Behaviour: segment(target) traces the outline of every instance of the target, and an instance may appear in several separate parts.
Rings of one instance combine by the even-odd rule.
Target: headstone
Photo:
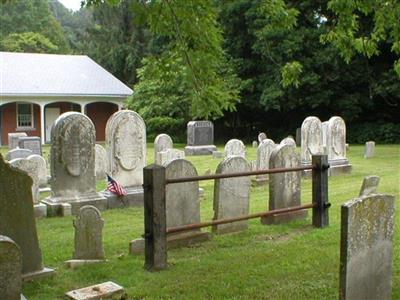
[[[11,150],[6,154],[6,160],[10,161],[14,159],[21,158],[26,158],[29,156],[33,154],[33,153],[31,150],[27,149],[22,149],[18,147]]]
[[[48,207],[48,215],[60,215],[62,202],[71,204],[72,214],[77,214],[81,206],[88,205],[93,205],[101,209],[106,209],[106,200],[103,196],[96,192],[95,169],[95,129],[93,123],[87,116],[77,112],[68,112],[59,116],[54,123],[51,133],[51,141],[52,143],[50,156],[51,166],[51,195],[44,202]]]
[[[214,205],[214,220],[243,216],[248,215],[249,211],[250,183],[250,178],[245,176],[246,177],[239,177],[219,179],[215,180]],[[217,167],[216,174],[223,174],[241,172],[246,172],[250,171],[250,166],[246,159],[240,156],[233,156],[225,158]],[[224,224],[216,225],[212,226],[213,232],[222,233],[235,232],[245,230],[248,228],[248,220]]]
[[[96,181],[104,180],[106,179],[107,161],[107,153],[104,147],[96,143],[95,148],[95,171]]]
[[[311,161],[312,155],[316,155],[323,154],[322,135],[322,125],[320,120],[316,117],[310,116],[312,117],[308,117],[303,121],[301,129],[301,163],[304,165],[310,165]]]
[[[217,151],[216,145],[213,145],[214,141],[214,127],[212,121],[192,121],[187,124],[187,145],[185,148],[185,154],[189,156],[190,155],[211,155],[213,151]]]
[[[327,146],[327,139],[329,127],[329,121],[326,121],[321,123],[322,129],[322,144],[324,148],[325,150]],[[324,151],[324,154],[328,154],[327,151]]]
[[[173,148],[173,142],[170,136],[166,134],[160,134],[155,138],[154,145],[154,160],[156,164],[162,165],[157,160],[157,153],[168,150]]]
[[[214,151],[212,152],[213,158],[220,159],[218,158],[222,158],[224,157],[224,153],[221,151]]]
[[[296,138],[295,136],[296,145],[300,147],[301,145],[301,128],[296,128]]]
[[[287,137],[283,139],[280,143],[281,144],[285,144],[296,148],[296,143],[294,139],[290,137]]]
[[[6,236],[0,235],[0,291],[1,299],[10,300],[21,300],[22,280],[21,274],[22,266],[22,262],[21,253],[20,249],[16,243]]]
[[[395,196],[380,194],[376,194],[353,199],[343,204],[341,210],[341,240],[340,263],[340,282],[339,299],[379,299],[381,300],[391,299],[392,289],[393,240],[395,216]]]
[[[270,168],[269,166],[269,162],[270,156],[272,152],[276,145],[275,144],[271,139],[265,139],[260,142],[257,151],[256,170],[266,170]],[[253,183],[259,185],[265,184],[268,180],[268,174],[263,174],[261,175],[256,175],[254,180],[253,178]]]
[[[262,132],[258,134],[258,141],[260,144],[263,140],[267,139],[267,137],[266,133]]]
[[[27,157],[27,160],[35,162],[37,164],[38,170],[37,175],[38,173],[38,181],[39,187],[43,187],[47,186],[47,180],[48,182],[47,175],[47,165],[46,161],[43,157],[39,155],[34,154]]]
[[[269,183],[269,210],[279,209],[297,206],[301,206],[301,172],[286,172],[284,173],[280,173],[270,174]],[[276,147],[271,154],[269,163],[271,169],[280,168],[294,168],[300,165],[299,155],[296,152],[294,147],[285,144],[281,144]],[[263,224],[274,224],[285,223],[294,219],[306,218],[307,214],[307,209],[293,212],[265,217],[263,216],[261,220]]]
[[[235,139],[230,139],[226,144],[224,149],[226,158],[227,157],[236,156],[240,156],[244,158],[246,157],[246,148],[244,144],[241,140]]]
[[[8,133],[8,146],[9,150],[12,150],[18,147],[18,141],[20,137],[27,137],[27,134],[24,132],[18,132],[16,133]]]
[[[374,157],[375,153],[375,142],[373,141],[369,141],[365,143],[365,147],[364,158],[370,158]]]
[[[27,173],[31,178],[33,182],[32,187],[33,204],[37,204],[39,201],[39,167],[37,162],[23,158],[18,158],[10,161],[10,165],[14,167]]]
[[[380,179],[380,177],[375,175],[371,175],[364,178],[359,195],[360,196],[364,196],[372,194],[376,194]]]
[[[175,149],[167,149],[167,150],[159,152],[157,154],[156,164],[163,165],[168,162],[175,159],[185,158],[185,152],[181,150]]]
[[[19,148],[24,149],[28,149],[32,151],[34,155],[35,154],[38,155],[42,155],[42,149],[41,138],[39,137],[19,137],[18,142],[18,144]]]
[[[97,300],[101,299],[105,300],[107,299],[120,300],[127,299],[126,294],[123,287],[113,282],[109,281],[103,283],[67,292],[66,295],[68,299],[77,300]]]
[[[7,178],[7,180],[0,180],[0,234],[8,237],[14,241],[20,248],[22,255],[22,275],[24,280],[35,279],[33,278],[54,274],[54,271],[43,267],[41,249],[40,251],[36,228],[31,187],[33,183],[31,177],[24,172],[12,167],[4,161],[0,154],[0,174],[2,174],[2,178]]]
[[[253,148],[257,148],[258,146],[258,142],[257,141],[253,141],[252,144],[252,145]]]

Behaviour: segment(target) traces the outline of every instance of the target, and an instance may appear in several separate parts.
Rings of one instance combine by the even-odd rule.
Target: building
[[[86,114],[94,123],[96,130],[96,139],[102,142],[105,138],[105,126],[108,119],[114,112],[122,108],[127,97],[131,95],[133,91],[111,74],[87,56],[75,55],[64,55],[0,52],[0,145],[8,144],[8,132],[25,132],[29,136],[40,136],[43,143],[50,141],[51,128],[58,115],[68,111],[77,111]]]

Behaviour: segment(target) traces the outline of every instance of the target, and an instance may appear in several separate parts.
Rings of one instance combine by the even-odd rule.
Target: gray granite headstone
[[[158,161],[157,160],[157,153],[168,150],[173,148],[173,142],[170,136],[166,134],[160,134],[155,138],[154,145],[154,160],[156,164],[162,165],[163,164]]]
[[[267,137],[266,133],[262,132],[258,134],[258,141],[260,144],[263,140],[267,139]]]
[[[80,208],[79,213],[77,217],[74,221],[75,235],[75,251],[73,257],[74,259],[89,260],[99,260],[104,259],[105,255],[104,253],[102,233],[104,222],[101,216],[100,212],[96,207],[89,205]]]
[[[316,155],[323,154],[322,135],[322,125],[320,120],[316,117],[310,116],[312,117],[308,117],[303,121],[301,129],[301,162],[303,165],[307,165],[311,164],[312,155]]]
[[[270,174],[269,179],[269,210],[279,209],[297,206],[301,206],[301,172],[287,172],[283,173]],[[290,168],[299,167],[300,163],[299,157],[294,148],[295,147],[284,144],[279,145],[272,151],[269,164],[271,169],[280,168]],[[301,210],[284,214],[270,216],[262,218],[262,223],[267,224],[275,224],[288,222],[294,219],[305,218],[307,215],[307,210]]]
[[[19,148],[32,150],[33,154],[39,155],[42,155],[42,149],[41,138],[39,137],[19,137],[18,142]]]
[[[393,242],[395,215],[395,200],[394,196],[381,194],[375,194],[353,199],[343,204],[341,208],[341,240],[340,263],[340,283],[339,298],[348,300],[357,299],[377,299],[382,300],[391,299],[392,289]]]
[[[18,141],[20,137],[27,137],[27,134],[24,132],[19,132],[15,133],[8,133],[8,146],[9,150],[10,150],[14,149],[18,147]]]
[[[26,158],[29,156],[33,154],[33,153],[31,150],[27,149],[22,149],[18,147],[11,150],[6,154],[6,160],[10,161],[14,159],[21,158]]]
[[[296,143],[294,139],[290,137],[287,137],[283,139],[280,143],[280,144],[284,144],[294,147],[296,147]]]
[[[375,142],[373,141],[369,141],[365,143],[364,159],[365,158],[370,158],[374,157],[375,153]]]
[[[107,161],[107,153],[104,147],[96,143],[95,148],[95,171],[96,181],[106,180]]]
[[[219,179],[215,180],[214,191],[214,201],[213,205],[214,211],[214,219],[222,219],[241,216],[248,215],[249,211],[250,183],[250,178],[245,176],[246,177],[239,177]],[[240,156],[233,156],[225,158],[217,167],[216,174],[223,174],[239,172],[246,172],[250,171],[250,166],[246,159]],[[225,233],[246,230],[248,226],[248,220],[225,224],[215,225],[212,228],[215,233]]]
[[[157,158],[155,162],[156,164],[163,165],[172,160],[176,159],[185,158],[185,152],[181,150],[175,149],[168,149],[164,151],[162,151],[157,153]]]
[[[236,156],[240,156],[244,158],[246,157],[246,148],[244,144],[241,140],[235,139],[230,139],[226,144],[224,150],[226,158],[227,157]]]
[[[21,300],[22,280],[21,274],[22,266],[22,262],[21,253],[20,249],[16,243],[6,236],[0,235],[0,299],[11,300]]]
[[[41,251],[39,247],[34,211],[31,186],[33,182],[30,176],[24,172],[12,167],[4,161],[0,154],[0,174],[2,174],[0,181],[0,234],[10,238],[20,247],[22,255],[22,277],[27,280],[42,276],[51,275],[54,271],[43,267]]]
[[[38,182],[40,187],[44,187],[47,186],[47,180],[48,182],[47,173],[47,165],[46,161],[43,157],[39,155],[34,154],[27,157],[27,160],[32,161],[36,163],[38,168]]]
[[[363,181],[359,195],[360,196],[364,196],[377,193],[377,189],[379,184],[380,178],[379,176],[372,175],[364,178]]]
[[[270,168],[269,166],[269,162],[270,156],[272,152],[276,145],[275,144],[273,140],[269,139],[265,139],[260,142],[257,151],[256,170],[266,170]],[[263,184],[267,182],[268,178],[268,174],[264,174],[260,175],[256,175],[254,182],[258,184]]]
[[[192,121],[187,124],[187,145],[185,148],[185,155],[211,155],[213,151],[217,151],[216,145],[213,145],[214,141],[214,127],[212,121]]]
[[[10,161],[10,165],[16,168],[25,172],[31,177],[33,182],[32,187],[33,204],[37,204],[39,201],[39,167],[37,162],[23,158],[18,158]]]

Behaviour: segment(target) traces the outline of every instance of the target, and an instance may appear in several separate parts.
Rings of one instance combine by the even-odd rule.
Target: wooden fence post
[[[143,183],[144,193],[144,202],[145,250],[145,268],[150,271],[155,271],[162,270],[167,268],[167,257],[166,234],[166,215],[165,192],[166,185],[165,180],[165,176],[166,172],[164,167],[154,164],[144,168],[143,173],[144,185]]]
[[[330,204],[328,198],[328,173],[329,167],[327,155],[312,155],[312,163],[313,167],[312,174],[312,202],[317,205],[313,209],[312,222],[313,226],[320,228],[324,227],[329,226],[329,211]]]

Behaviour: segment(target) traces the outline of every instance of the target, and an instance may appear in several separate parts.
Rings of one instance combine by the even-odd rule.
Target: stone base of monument
[[[22,280],[25,281],[30,281],[38,279],[47,277],[54,276],[56,273],[54,269],[47,268],[43,268],[42,270],[34,272],[22,274]]]
[[[111,299],[118,300],[127,299],[127,296],[125,292],[123,287],[113,282],[109,281],[103,283],[71,291],[67,292],[66,295],[68,299],[79,300],[84,300],[105,299]]]
[[[40,203],[38,204],[34,204],[34,214],[36,218],[43,218],[47,217],[47,206],[44,204]]]
[[[80,267],[81,266],[85,265],[90,264],[100,263],[107,262],[107,260],[95,259],[86,259],[88,260],[80,259],[73,259],[65,262],[68,268],[72,269],[73,270]]]
[[[266,175],[262,176],[256,176],[251,178],[252,187],[253,186],[260,186],[268,184],[269,180],[268,176],[264,176]]]
[[[214,151],[212,152],[213,158],[219,159],[224,157],[224,153],[220,151]]]
[[[217,151],[217,147],[214,145],[202,145],[200,146],[186,146],[184,150],[185,150],[185,155],[189,156],[200,155],[212,155],[213,153],[213,152]]]
[[[107,209],[107,200],[102,194],[94,192],[95,193],[81,194],[76,197],[49,197],[45,199],[45,200],[41,202],[47,206],[47,217],[59,216],[63,215],[62,210],[62,204],[67,203],[71,205],[71,214],[76,216],[79,212],[80,207],[87,205],[91,205],[97,208],[102,211]]]
[[[273,215],[271,216],[261,217],[261,223],[265,225],[271,225],[282,224],[287,223],[291,221],[300,219],[304,219],[308,216],[308,211],[306,210],[300,210],[298,211],[290,212],[282,214]]]
[[[202,242],[209,240],[211,236],[209,232],[204,232],[195,230],[197,231],[192,231],[183,233],[173,234],[167,236],[167,249],[171,249],[176,248],[190,246],[190,245]],[[143,238],[132,240],[129,244],[129,252],[131,255],[140,254],[144,254],[145,241]]]
[[[351,174],[352,170],[352,166],[347,159],[342,159],[338,160],[333,160],[329,161],[330,168],[328,174],[330,176],[335,176],[343,174]]]
[[[125,188],[127,195],[125,196],[118,196],[108,191],[103,191],[102,193],[107,200],[107,209],[121,208],[132,207],[142,207],[144,206],[143,189],[142,187],[129,187]]]

